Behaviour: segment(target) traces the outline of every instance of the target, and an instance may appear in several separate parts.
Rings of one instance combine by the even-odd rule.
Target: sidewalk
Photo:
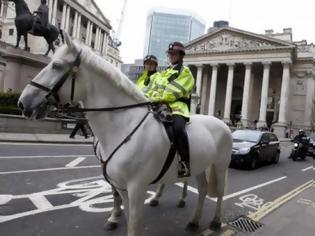
[[[86,139],[78,134],[75,137],[75,139],[71,139],[69,138],[69,134],[46,134],[14,133],[0,133],[0,142],[11,142],[32,143],[45,143],[66,144],[92,144],[93,142],[93,137]]]
[[[315,235],[315,186],[313,185],[305,190],[301,193],[267,216],[260,221],[264,226],[259,230],[251,234],[251,236],[311,236]]]

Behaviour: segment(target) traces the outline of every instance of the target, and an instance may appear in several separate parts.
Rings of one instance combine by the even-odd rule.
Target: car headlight
[[[250,147],[245,147],[247,148],[240,148],[239,150],[239,154],[248,154],[250,150]]]
[[[298,147],[298,143],[296,143],[295,142],[294,147]]]

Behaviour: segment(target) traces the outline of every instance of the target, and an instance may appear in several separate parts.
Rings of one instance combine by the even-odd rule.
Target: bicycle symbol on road
[[[34,193],[22,195],[0,195],[0,208],[9,204],[14,204],[14,200],[21,199],[28,199],[34,204],[34,209],[28,211],[4,215],[0,213],[0,223],[9,221],[24,217],[42,213],[45,212],[77,207],[83,211],[95,213],[102,212],[110,212],[112,209],[113,198],[110,185],[104,181],[103,176],[99,176],[95,177],[92,177],[72,180],[59,183],[55,189]],[[47,198],[47,196],[70,195],[76,200],[62,205],[53,205]],[[154,194],[154,192],[148,191],[149,196],[145,202],[146,205]]]

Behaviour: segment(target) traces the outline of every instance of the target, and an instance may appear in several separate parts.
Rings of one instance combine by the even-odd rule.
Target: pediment
[[[258,50],[270,49],[285,48],[291,48],[295,47],[293,43],[291,43],[273,38],[238,30],[230,27],[226,27],[213,32],[209,33],[194,40],[186,44],[187,53],[189,54],[211,52],[239,51]]]

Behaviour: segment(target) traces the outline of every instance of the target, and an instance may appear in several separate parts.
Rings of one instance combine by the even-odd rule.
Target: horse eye
[[[55,62],[52,64],[52,68],[58,70],[60,70],[64,68],[64,64],[63,64],[60,62]]]

